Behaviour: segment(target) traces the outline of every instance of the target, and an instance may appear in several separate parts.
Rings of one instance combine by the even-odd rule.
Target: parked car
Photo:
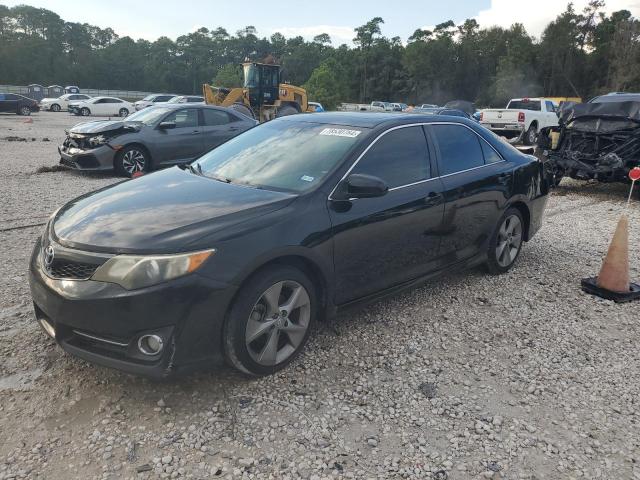
[[[440,107],[434,108],[415,108],[409,113],[421,113],[433,115],[442,115],[463,117],[468,119],[472,119],[467,113],[460,110],[455,109],[451,109]]]
[[[151,94],[138,101],[134,103],[135,110],[137,111],[147,107],[152,106],[157,103],[161,103],[168,102],[172,99],[176,97],[176,95],[168,94]]]
[[[373,101],[369,104],[345,103],[341,103],[338,107],[339,112],[340,111],[348,112],[353,111],[385,111],[389,110],[389,105],[387,102],[377,101]]]
[[[308,106],[311,107],[315,108],[315,111],[319,113],[322,112],[326,111],[325,110],[321,103],[315,102],[308,102]]]
[[[71,128],[59,150],[61,164],[75,169],[90,170],[115,170],[118,174],[130,177],[136,173],[149,171],[156,168],[188,162],[244,131],[256,125],[256,121],[234,111],[223,107],[191,105],[164,105],[150,107],[135,113],[123,120],[99,120],[79,124]]]
[[[135,111],[135,107],[131,103],[121,99],[113,97],[95,97],[87,100],[73,101],[69,103],[68,108],[69,112],[76,115],[87,116],[93,115],[98,116],[114,116],[125,117]]]
[[[191,95],[186,95],[184,96],[177,96],[169,100],[167,103],[175,104],[176,103],[199,103],[204,104],[205,100],[203,96]]]
[[[18,94],[6,93],[0,93],[0,112],[9,113],[14,113],[26,116],[31,115],[31,113],[39,111],[39,107],[37,101]]]
[[[550,100],[542,98],[517,98],[509,101],[505,109],[487,109],[481,110],[480,123],[494,132],[507,138],[515,138],[514,143],[523,140],[526,145],[535,145],[540,129],[559,125],[555,104]]]
[[[484,263],[491,273],[504,273],[514,265],[523,244],[539,230],[547,198],[541,164],[535,157],[524,155],[474,122],[463,118],[375,113],[316,113],[281,117],[251,129],[199,158],[187,167],[166,169],[84,195],[63,206],[50,218],[32,253],[29,276],[36,317],[44,329],[68,352],[92,362],[140,374],[159,377],[224,360],[239,370],[254,375],[270,374],[286,366],[302,350],[315,321],[361,301],[368,301],[455,269]]]
[[[418,107],[419,108],[441,108],[437,105],[433,104],[423,104]]]
[[[627,182],[629,170],[640,165],[640,93],[612,93],[593,98],[587,103],[565,103],[559,111],[559,125],[542,129],[537,144],[547,153],[548,161],[546,165],[553,183],[557,185],[564,176],[582,180],[593,179],[604,182]]]
[[[92,97],[88,95],[82,94],[65,94],[56,98],[45,98],[40,101],[40,106],[42,110],[55,112],[59,112],[68,109],[69,103],[75,101],[85,101],[91,99]]]

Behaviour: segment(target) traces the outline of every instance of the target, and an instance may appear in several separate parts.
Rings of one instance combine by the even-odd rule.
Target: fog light
[[[161,337],[157,335],[144,335],[139,338],[138,343],[138,347],[141,352],[146,355],[157,355],[162,350],[163,346],[163,341]]]
[[[56,335],[56,332],[54,326],[50,324],[47,320],[40,318],[42,319],[38,319],[39,322],[41,326],[50,337],[55,339]]]

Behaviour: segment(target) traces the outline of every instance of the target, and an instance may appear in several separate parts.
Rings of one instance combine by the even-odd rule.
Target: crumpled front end
[[[574,105],[560,114],[560,126],[541,130],[538,145],[547,151],[548,167],[556,177],[568,176],[572,178],[584,180],[593,179],[606,182],[615,181],[626,181],[629,170],[640,165],[640,118],[634,109],[637,102],[622,102],[606,104],[590,104]]]

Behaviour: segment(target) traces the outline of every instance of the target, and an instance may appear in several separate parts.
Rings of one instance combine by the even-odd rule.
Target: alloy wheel
[[[54,112],[58,112],[62,109],[61,108],[58,104],[54,104],[51,106],[51,110]]]
[[[522,223],[517,215],[511,215],[506,217],[499,229],[496,247],[496,258],[499,265],[503,267],[508,267],[513,263],[519,252],[522,242]]]
[[[124,118],[124,117],[128,116],[129,113],[127,109],[123,108],[119,110],[119,116]]]
[[[537,132],[535,129],[531,129],[530,127],[528,134],[529,136],[528,140],[530,145],[534,145],[537,141]]]
[[[24,116],[27,116],[31,114],[31,110],[28,106],[24,106],[20,108],[20,114]]]
[[[130,176],[138,172],[144,172],[146,165],[146,159],[144,155],[140,150],[132,149],[125,152],[122,158],[122,167]]]
[[[255,362],[263,366],[273,366],[286,360],[293,355],[304,340],[309,326],[311,315],[311,304],[308,292],[300,283],[290,280],[276,282],[262,294],[250,313],[245,332],[245,340],[248,353]]]

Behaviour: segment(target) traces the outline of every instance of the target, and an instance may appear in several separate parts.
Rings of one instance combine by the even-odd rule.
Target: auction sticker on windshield
[[[320,133],[320,135],[331,136],[336,136],[354,138],[358,136],[362,131],[355,130],[336,128],[324,128]]]

